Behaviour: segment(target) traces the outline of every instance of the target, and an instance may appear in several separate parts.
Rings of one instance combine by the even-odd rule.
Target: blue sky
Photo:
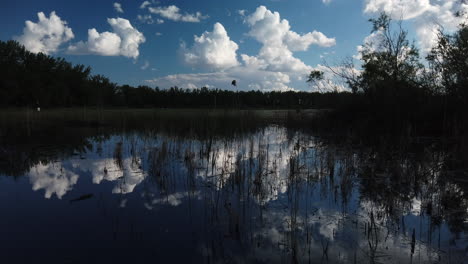
[[[144,1],[128,0],[108,1],[104,0],[58,1],[7,0],[2,2],[0,10],[0,21],[2,28],[0,40],[17,39],[33,52],[45,52],[51,55],[64,57],[72,62],[91,66],[94,74],[103,74],[119,84],[146,85],[167,88],[174,85],[187,88],[204,86],[231,89],[229,80],[238,79],[239,89],[282,90],[310,90],[303,79],[311,69],[320,68],[324,60],[332,64],[347,56],[357,56],[358,45],[376,38],[370,34],[370,25],[367,20],[382,11],[390,12],[394,17],[403,18],[405,26],[423,51],[434,41],[434,33],[439,25],[452,31],[461,20],[450,14],[457,10],[468,10],[466,1],[454,0],[268,0],[259,1],[247,0],[230,1],[208,0],[186,1],[178,0]],[[43,12],[42,23],[38,17],[38,12]],[[28,20],[32,22],[29,27],[24,23]]]

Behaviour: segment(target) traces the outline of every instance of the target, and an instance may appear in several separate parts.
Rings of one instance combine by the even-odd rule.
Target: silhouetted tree
[[[305,81],[315,87],[318,91],[321,91],[320,82],[323,81],[324,77],[324,72],[317,70],[312,70],[308,76],[307,80]]]
[[[453,34],[445,34],[440,30],[437,44],[433,48],[427,57],[435,73],[436,82],[434,82],[437,86],[435,87],[437,92],[447,94],[452,99],[461,104],[468,105],[468,25],[464,24],[461,24],[457,32]]]
[[[380,105],[384,103],[392,105],[400,105],[404,103],[414,102],[419,94],[420,83],[418,73],[423,67],[419,60],[419,54],[417,49],[414,44],[410,44],[407,38],[407,31],[403,30],[401,22],[398,23],[398,29],[393,31],[391,18],[387,14],[383,13],[378,18],[369,20],[372,24],[372,29],[371,33],[375,34],[377,41],[370,43],[365,43],[361,52],[362,60],[362,72],[359,79],[359,84],[360,88],[373,102]]]

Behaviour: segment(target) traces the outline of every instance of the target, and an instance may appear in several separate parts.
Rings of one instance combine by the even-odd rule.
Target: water
[[[379,147],[371,148],[336,141],[310,133],[276,124],[269,124],[229,134],[215,133],[202,136],[190,129],[175,133],[171,130],[152,130],[148,129],[106,132],[99,130],[76,130],[69,138],[61,139],[46,132],[26,140],[4,141],[2,148],[4,161],[0,167],[0,258],[6,263],[245,263],[468,263],[468,204],[466,183],[448,175],[446,163],[449,154],[430,142],[424,142],[414,151],[393,152]]]

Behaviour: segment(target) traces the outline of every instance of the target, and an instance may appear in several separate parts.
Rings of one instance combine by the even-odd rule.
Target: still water
[[[240,133],[200,137],[186,129],[186,134],[143,130],[121,131],[113,133],[92,133],[69,145],[44,143],[40,138],[33,146],[19,140],[2,147],[4,161],[0,173],[0,263],[267,263],[468,263],[468,205],[466,184],[449,178],[445,170],[446,153],[425,142],[416,152],[400,152],[341,143],[277,124],[270,124]]]

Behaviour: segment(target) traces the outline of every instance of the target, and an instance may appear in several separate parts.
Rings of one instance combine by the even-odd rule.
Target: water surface
[[[468,203],[465,177],[447,170],[448,154],[432,140],[422,141],[410,150],[397,151],[394,145],[385,149],[385,144],[372,147],[353,144],[278,124],[270,123],[230,133],[209,130],[201,133],[189,125],[177,131],[165,128],[116,130],[71,128],[67,138],[60,138],[61,132],[51,136],[50,131],[11,141],[3,141],[0,151],[4,160],[0,165],[0,247],[2,263],[253,263],[468,263]]]

